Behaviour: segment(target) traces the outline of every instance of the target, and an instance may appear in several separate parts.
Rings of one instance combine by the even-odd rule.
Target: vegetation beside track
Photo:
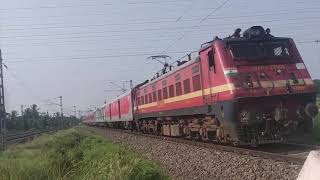
[[[44,135],[33,140],[32,142],[21,145],[17,145],[12,147],[0,154],[0,179],[28,180],[53,179],[115,179],[133,179],[140,180],[169,179],[157,164],[124,149],[120,146],[82,129],[76,128],[68,130],[61,131],[53,135]]]
[[[34,104],[29,107],[28,107],[23,111],[22,115],[19,116],[17,111],[15,110],[8,114],[6,121],[6,127],[8,132],[21,132],[33,129],[45,130],[50,129],[59,129],[68,128],[79,124],[80,120],[74,116],[69,117],[65,116],[63,116],[59,113],[58,112],[52,115],[47,114],[49,113],[40,112],[40,108],[35,104]]]
[[[315,123],[313,131],[313,134],[317,141],[320,142],[320,115],[319,113],[315,119]]]
[[[320,115],[319,113],[315,119],[315,123],[314,127],[313,132],[314,137],[320,142]],[[316,84],[317,96],[317,102],[316,102],[319,109],[320,107],[320,79],[316,79],[315,81],[314,79],[315,86]]]

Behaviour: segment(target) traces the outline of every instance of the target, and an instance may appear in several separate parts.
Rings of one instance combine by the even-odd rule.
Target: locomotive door
[[[202,60],[201,63],[202,69],[203,85],[204,103],[209,105],[216,101],[217,101],[217,94],[214,92],[213,92],[214,80],[216,73],[216,65],[214,56],[215,54],[213,46],[212,48],[208,48],[207,50],[201,52],[200,55]]]

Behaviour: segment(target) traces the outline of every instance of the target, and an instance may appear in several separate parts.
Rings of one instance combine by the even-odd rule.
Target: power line
[[[74,33],[67,33],[49,34],[44,34],[30,35],[16,36],[12,37],[8,36],[0,36],[0,38],[11,38],[28,37],[37,37],[50,36],[65,35],[84,34],[104,33],[111,32],[109,31],[96,31],[98,32],[94,32]],[[162,29],[156,28],[152,28],[154,29],[143,29],[133,30],[136,31],[141,31],[145,32],[145,31],[167,29],[169,28],[160,28]],[[282,21],[284,20],[275,19],[277,20],[273,20],[263,21],[264,22],[278,21]],[[127,35],[128,31],[129,30],[124,31],[120,31],[118,30],[113,32],[125,32]],[[295,19],[290,19],[293,20],[297,20],[301,18],[293,18]],[[261,16],[265,16],[268,14],[260,14]],[[115,37],[115,35],[112,35],[108,37]],[[22,28],[24,29],[18,29],[21,30],[26,30],[26,28]],[[251,23],[257,23],[255,22],[248,22]],[[311,17],[314,18],[319,18],[317,17]],[[220,23],[216,25],[221,25]],[[225,24],[226,23],[222,23],[223,26],[223,24]],[[184,28],[188,28],[190,27],[186,27]],[[173,30],[176,29],[175,27]],[[259,14],[257,15],[258,17],[259,15]],[[240,22],[243,23],[245,22]],[[208,26],[207,24],[206,27]],[[251,14],[250,16],[252,16]],[[221,19],[220,17],[219,19]],[[261,22],[260,20],[259,22]],[[101,25],[103,25],[102,23]],[[44,28],[43,26],[42,28]],[[209,26],[210,28],[210,25]],[[169,29],[170,31],[170,28]]]
[[[101,27],[110,26],[110,24],[105,24],[101,23],[103,24],[97,24],[87,25],[89,24],[82,25],[62,26],[55,26],[39,27],[17,28],[9,29],[5,29],[3,30],[10,31],[24,31],[34,29],[32,30],[45,29],[52,29],[79,28],[86,27],[84,28],[93,27]],[[136,29],[112,30],[107,32],[116,32],[141,31],[160,30],[165,30],[178,29],[175,27],[165,27],[163,28],[159,27],[161,28],[148,28]],[[209,16],[207,16],[205,17],[200,19],[199,23],[195,25],[182,27],[182,29],[191,28],[195,28],[199,26],[200,24],[208,19],[217,19],[216,17],[214,18],[209,18]],[[221,25],[221,24],[211,24],[209,25],[202,25],[202,27],[210,27],[214,26]],[[279,21],[283,21],[283,19],[279,19],[271,20],[262,21],[262,22]],[[305,17],[301,18],[300,16],[299,18],[295,18],[287,19],[288,20],[297,20],[301,19],[305,20]],[[308,19],[318,19],[319,17],[320,16],[317,16],[313,17],[308,17]],[[156,23],[156,21],[152,22],[155,23]],[[265,14],[262,16],[266,16]],[[222,23],[222,24],[226,24],[226,23]],[[227,24],[231,24],[229,23],[227,23]]]
[[[122,3],[124,2],[118,3],[102,3],[93,2],[93,4],[81,4],[73,5],[75,4],[65,5],[58,5],[60,6],[54,5],[44,5],[36,7],[23,7],[5,8],[1,8],[0,11],[4,11],[21,10],[25,10],[44,9],[54,9],[69,8],[88,7],[100,7],[107,6],[109,7],[121,5],[147,5],[145,4],[154,5],[175,5],[183,3],[191,3],[191,1],[169,0],[167,1],[157,1],[159,2],[151,1],[141,1],[133,2],[135,1],[129,2]],[[304,0],[299,2],[293,2],[295,3],[290,2],[293,4],[305,4]],[[310,1],[308,2],[309,4],[314,3],[319,3],[319,1]],[[287,6],[287,4],[288,2],[283,3]],[[280,5],[281,4],[278,4],[278,8]],[[247,6],[245,3],[244,6]],[[282,2],[284,1],[279,1]]]
[[[21,60],[14,60],[6,61],[6,63],[11,63],[28,62],[46,62],[55,61],[53,62],[64,61],[81,60],[87,60],[92,61],[92,59],[95,59],[105,61],[104,57],[105,58],[114,58],[127,57],[131,57],[138,56],[136,57],[142,56],[140,57],[154,55],[154,53],[140,53],[135,54],[130,54],[112,55],[95,56],[81,57],[60,57],[64,59],[58,59],[55,57],[48,57],[53,59],[46,59],[48,58],[46,57],[42,57],[42,58],[47,60],[25,60],[27,59]],[[177,54],[189,52],[190,51],[179,51],[175,52],[168,52],[171,54]]]
[[[277,10],[275,11],[270,11],[266,14],[264,15],[279,15],[293,13],[293,12],[298,13],[312,13],[311,9],[312,10],[316,10],[313,12],[318,12],[318,9],[320,8],[310,8],[312,9],[307,8],[303,8],[301,9],[292,9],[288,11]],[[223,19],[247,17],[251,17],[264,16],[260,11],[256,12],[252,12],[252,13],[248,15],[233,16],[229,16],[217,17],[211,19]],[[149,22],[142,22],[145,21],[154,21],[154,18],[150,19],[128,19],[128,24],[133,24],[137,23],[137,24],[141,23],[144,24]],[[88,15],[106,16],[106,13],[101,13],[99,14],[78,14],[74,16],[78,18],[80,18],[83,16],[88,17]],[[175,21],[180,17],[176,17],[174,18],[157,18],[158,21]],[[65,22],[66,18],[66,16],[56,15],[58,16],[46,16],[47,18],[56,17],[63,18],[63,22]],[[194,19],[190,19],[182,20],[180,21],[189,21],[198,20],[202,17],[197,17],[193,16],[195,17]],[[22,17],[18,17],[16,18],[30,19],[32,20],[36,17],[30,17],[24,16]],[[124,23],[113,23],[116,24],[126,24]],[[68,17],[72,17],[72,15],[68,15]],[[12,22],[12,20],[14,18],[10,18]],[[208,9],[213,9],[211,8],[205,8]]]
[[[195,24],[191,29],[195,28],[196,27],[208,18],[214,13],[220,9],[225,6],[225,4],[229,2],[231,0],[226,0],[216,8],[214,9],[207,15],[200,20],[199,23]],[[185,35],[187,33],[182,33],[180,37],[179,38],[168,45],[167,48],[166,48],[160,53],[162,54],[164,53],[176,43],[176,41],[180,41]]]
[[[74,8],[78,6],[81,7],[92,7],[111,6],[123,5],[124,4],[129,5],[154,4],[174,3],[178,3],[176,2],[182,3],[186,3],[186,1],[173,0],[167,1],[157,1],[159,2],[151,1],[144,1],[136,2],[132,1],[132,2],[123,3],[123,2],[118,4],[112,3],[107,3],[99,4],[97,5],[96,3],[92,4],[79,4],[76,6],[72,4],[72,5],[54,6],[48,6],[30,7],[17,7],[10,9],[12,8],[1,8],[0,11],[4,11],[21,10],[25,10],[44,9],[53,9],[70,8]]]
[[[142,56],[140,57],[147,56],[148,56],[156,54],[157,53],[145,53],[127,54],[123,54],[119,53],[122,55],[111,55],[95,56],[79,57],[69,56],[71,57],[65,56],[45,57],[30,57],[30,59],[39,59],[37,60],[29,60],[25,59],[21,60],[14,60],[6,61],[6,63],[11,63],[34,62],[54,62],[69,61],[78,60],[93,61],[95,58],[95,61],[105,61],[104,57],[105,58],[115,58],[128,57],[132,56],[133,57],[137,57]],[[296,43],[319,43],[320,41],[320,40],[309,40],[305,41],[296,41]],[[170,54],[176,54],[187,53],[191,51],[177,51],[175,52],[167,52]],[[40,59],[45,59],[43,60],[38,60]],[[13,59],[17,59],[19,58],[15,58]]]
[[[28,42],[29,45],[36,45],[38,44],[43,45],[44,43],[50,45],[60,45],[63,43],[76,43],[80,42],[81,43],[85,40],[76,40],[74,41],[59,41],[58,43],[54,43],[40,42],[32,43]],[[264,21],[260,21],[244,22],[240,22],[232,24],[232,25],[233,26],[236,24],[252,24],[260,22],[260,23],[275,22],[281,22],[284,20],[268,20]],[[293,23],[281,23],[282,27],[284,25],[291,25],[289,24],[300,25],[304,24],[302,23],[297,24],[296,22],[291,22]],[[160,38],[158,39],[152,39],[149,41],[157,41],[166,40],[170,40],[170,38]],[[91,44],[91,43],[95,44],[96,43],[100,43],[101,41],[94,40],[90,41],[86,40],[86,43]],[[314,19],[320,19],[320,17],[309,17],[309,20],[311,20],[312,24]],[[7,43],[4,45],[19,45],[19,43]],[[298,18],[294,18],[292,19],[287,19],[287,21],[298,20]],[[117,38],[119,39],[104,39],[107,40],[122,40],[122,38]],[[57,39],[69,39],[65,37],[63,38],[54,38]],[[220,24],[221,25],[231,25],[231,24]],[[71,37],[74,38],[81,38],[81,36],[79,37]],[[309,21],[304,21],[304,23],[307,23]],[[206,26],[210,27],[213,25],[208,25]],[[189,28],[183,27],[183,29],[187,29]],[[86,36],[89,37],[96,37],[94,36]],[[98,37],[105,37],[103,36],[95,36]],[[28,40],[34,40],[32,39],[25,39]],[[42,40],[40,39],[33,39],[36,40]],[[304,28],[305,30],[305,26],[303,26]],[[131,38],[133,39],[137,38],[135,37],[136,38]],[[216,25],[220,25],[218,24],[216,24]],[[140,30],[143,31],[143,29]],[[98,39],[101,40],[101,39],[102,38]],[[277,27],[279,27],[278,25]],[[144,30],[146,30],[145,28]],[[131,40],[130,42],[132,42]]]

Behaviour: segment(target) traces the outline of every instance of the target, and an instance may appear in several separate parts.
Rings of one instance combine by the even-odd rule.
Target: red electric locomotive
[[[217,37],[213,40],[202,45],[197,58],[177,62],[176,67],[168,71],[164,70],[154,78],[133,88],[129,94],[132,103],[126,108],[132,108],[131,115],[132,119],[126,119],[124,124],[130,124],[132,129],[161,135],[192,138],[220,142],[229,142],[235,144],[260,144],[280,142],[290,135],[302,133],[309,130],[312,126],[312,120],[318,112],[315,102],[315,87],[303,61],[292,39],[271,36],[269,29],[265,30],[262,26],[253,26],[241,34],[238,28],[232,36],[222,39]]]

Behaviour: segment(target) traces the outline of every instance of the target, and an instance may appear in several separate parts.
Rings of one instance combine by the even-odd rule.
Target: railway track
[[[211,142],[205,142],[179,138],[160,136],[149,134],[145,134],[138,132],[132,132],[128,130],[115,129],[107,128],[94,127],[94,129],[106,130],[124,133],[147,137],[155,139],[159,139],[173,142],[186,144],[215,150],[224,151],[245,155],[253,156],[259,158],[271,159],[276,161],[292,163],[293,164],[303,165],[304,161],[305,161],[308,154],[311,150],[320,150],[320,146],[314,145],[301,144],[293,143],[271,144],[267,145],[263,145],[256,147],[236,147],[229,145],[216,144]]]
[[[0,141],[0,144],[2,148],[3,142],[6,145],[17,143],[24,142],[27,140],[31,139],[44,133],[49,133],[57,131],[55,130],[49,129],[51,130],[28,130],[28,131],[12,133],[8,133],[4,139],[4,142]],[[2,141],[2,137],[0,134],[0,138]]]

